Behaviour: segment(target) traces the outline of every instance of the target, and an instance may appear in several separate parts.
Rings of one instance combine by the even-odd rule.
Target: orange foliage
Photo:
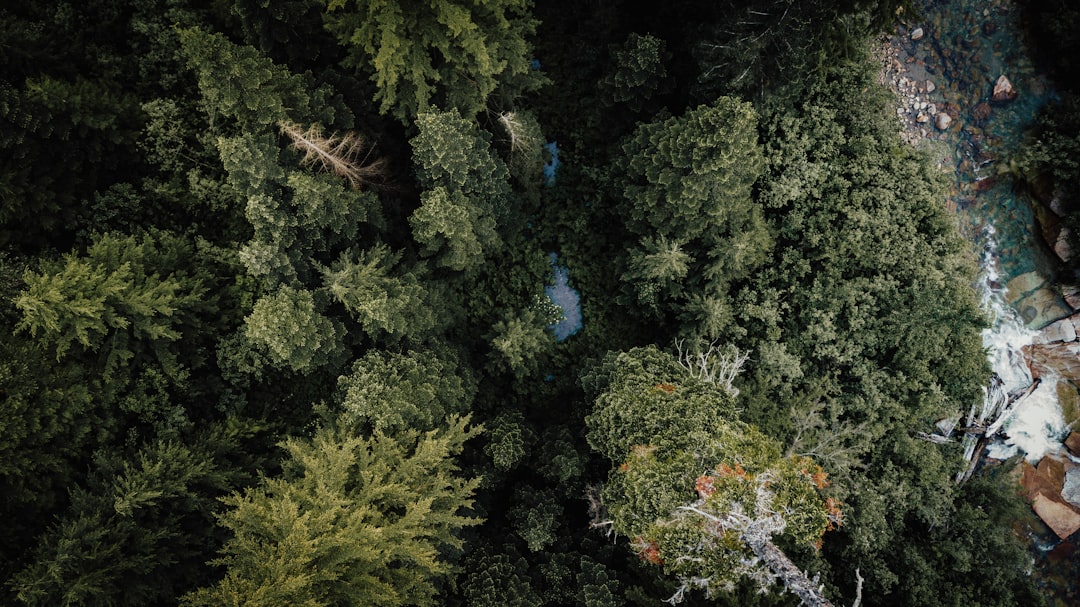
[[[668,383],[659,383],[654,386],[655,388],[660,390],[666,393],[670,394],[674,392],[677,387],[673,385]]]
[[[662,565],[663,561],[658,547],[656,543],[651,541],[646,542],[644,539],[639,537],[634,540],[633,544],[638,547],[638,556],[645,562],[655,565]]]
[[[748,473],[742,468],[741,464],[737,463],[734,468],[731,467],[726,464],[722,463],[716,469],[719,476],[724,477],[731,477],[746,478]]]
[[[841,503],[833,497],[828,497],[826,500],[826,508],[829,522],[828,523],[827,530],[832,530],[842,525],[843,523],[843,514],[840,507]]]
[[[823,489],[831,485],[831,482],[827,481],[828,474],[818,465],[813,465],[812,472],[805,467],[800,470],[802,474],[810,478],[816,487],[820,489]]]
[[[702,475],[696,479],[695,488],[700,498],[704,499],[713,494],[716,490],[713,477],[706,475]]]

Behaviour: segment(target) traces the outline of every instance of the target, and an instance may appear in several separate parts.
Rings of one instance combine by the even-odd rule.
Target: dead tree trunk
[[[785,588],[800,598],[802,605],[814,607],[833,607],[832,603],[823,595],[819,586],[802,571],[776,546],[771,541],[759,542],[748,542],[749,547],[780,580]]]

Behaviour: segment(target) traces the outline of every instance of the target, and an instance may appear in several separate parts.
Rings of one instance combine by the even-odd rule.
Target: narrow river
[[[1031,202],[1014,181],[1008,162],[1043,106],[1054,96],[1048,80],[1036,71],[1018,30],[1019,14],[1013,3],[1005,0],[921,0],[919,17],[907,16],[908,26],[900,27],[887,46],[883,78],[898,95],[897,116],[905,123],[905,139],[929,152],[942,168],[955,176],[948,203],[981,260],[982,276],[977,286],[992,325],[982,336],[996,377],[988,389],[983,411],[974,411],[968,416],[990,427],[993,408],[1008,402],[1008,394],[1022,392],[1034,383],[1025,347],[1044,338],[1039,331],[1074,312],[1053,283],[1055,254],[1042,235]],[[984,456],[999,460],[1019,455],[1034,463],[1047,454],[1064,453],[1061,443],[1069,431],[1060,396],[1076,393],[1074,387],[1045,370],[1036,387],[1002,423],[1002,433],[986,445]],[[1030,538],[1033,572],[1052,605],[1075,605],[1080,580],[1080,560],[1072,544],[1060,540],[1034,520],[1018,525]],[[973,452],[976,440],[967,439]]]

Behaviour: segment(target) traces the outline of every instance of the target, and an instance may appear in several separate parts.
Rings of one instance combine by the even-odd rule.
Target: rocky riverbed
[[[1067,431],[1080,425],[1080,288],[1061,284],[1054,273],[1058,261],[1071,256],[1050,195],[1033,196],[1017,187],[1007,159],[1021,144],[1040,107],[1053,96],[1050,84],[1032,65],[1018,30],[1017,9],[1007,0],[929,0],[921,3],[920,17],[911,17],[876,48],[882,67],[879,79],[896,94],[896,114],[903,140],[925,151],[954,179],[947,203],[956,214],[961,227],[978,251],[993,248],[993,281],[988,285],[1018,317],[1016,330],[1027,376],[1041,382],[1037,406],[1051,406],[1054,423],[1033,431],[1047,433],[1050,447],[1023,462],[1014,474],[1039,517],[1022,525],[1030,538],[1037,576],[1052,605],[1079,605],[1080,561],[1075,549],[1080,540],[1080,434]],[[1006,434],[1031,430],[1006,425]]]

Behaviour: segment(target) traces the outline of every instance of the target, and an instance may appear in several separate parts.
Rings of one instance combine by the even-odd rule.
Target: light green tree
[[[186,314],[201,307],[206,289],[201,279],[178,269],[179,260],[190,248],[182,239],[166,234],[141,237],[106,234],[97,238],[83,256],[71,252],[60,259],[43,261],[38,271],[28,270],[23,277],[26,287],[13,301],[23,315],[16,328],[25,331],[49,344],[60,359],[76,344],[87,350],[101,351],[106,357],[106,369],[111,370],[133,356],[134,342],[142,342],[158,349],[158,354],[164,356],[164,346],[179,339]]]
[[[682,294],[683,290],[683,282],[687,277],[694,259],[684,248],[684,243],[670,240],[664,236],[642,238],[641,245],[631,251],[626,270],[622,279],[633,287],[638,302],[644,309],[655,312],[660,310],[661,301],[667,301]]]
[[[491,340],[492,350],[492,363],[496,369],[507,369],[519,377],[535,372],[540,356],[551,348],[555,342],[553,335],[548,331],[544,322],[532,309],[517,313],[508,313],[493,326],[494,335]]]
[[[256,301],[251,313],[245,318],[244,336],[249,343],[266,351],[277,365],[299,372],[307,372],[328,362],[342,351],[341,341],[344,335],[344,327],[324,315],[317,309],[313,292],[283,286],[271,294],[263,297]]]
[[[444,552],[461,548],[460,529],[481,522],[467,513],[478,479],[462,477],[454,460],[465,442],[479,433],[478,427],[469,427],[466,418],[450,416],[443,427],[425,433],[410,429],[387,435],[378,430],[370,437],[357,436],[348,422],[320,428],[311,439],[290,438],[281,445],[288,453],[281,478],[264,478],[259,486],[224,499],[230,509],[220,516],[220,523],[233,534],[216,563],[226,568],[225,577],[216,584],[185,596],[184,606],[256,605],[275,607],[346,605],[387,607],[403,605],[436,606],[439,584],[456,571]]]
[[[530,14],[531,0],[429,0],[422,2],[404,2],[400,0],[324,0],[326,4],[325,26],[347,50],[345,65],[368,75],[377,87],[374,100],[379,103],[380,111],[406,123],[431,104],[457,109],[466,117],[473,117],[486,108],[490,97],[499,89],[507,98],[537,88],[544,80],[530,68],[531,52],[526,37],[534,33],[537,22]]]
[[[508,167],[491,151],[490,136],[455,110],[443,112],[424,112],[417,117],[418,134],[410,141],[417,180],[423,191],[420,206],[409,219],[415,238],[426,255],[438,255],[438,264],[458,270],[474,267],[503,246],[496,229],[497,220],[509,211],[511,199]]]

